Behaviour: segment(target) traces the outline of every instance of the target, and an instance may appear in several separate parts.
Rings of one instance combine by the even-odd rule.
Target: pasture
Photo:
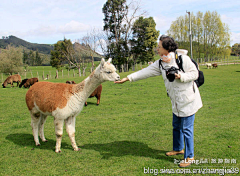
[[[54,153],[56,140],[54,126],[52,117],[48,117],[45,126],[45,136],[48,142],[44,143],[40,140],[41,146],[35,146],[31,126],[31,118],[25,102],[25,95],[28,89],[14,87],[0,88],[0,175],[134,175],[156,175],[168,169],[179,173],[169,175],[178,175],[185,170],[180,169],[176,163],[184,157],[180,155],[168,157],[164,156],[166,152],[172,150],[172,115],[170,99],[167,97],[165,87],[161,76],[119,85],[110,82],[102,83],[103,88],[100,105],[96,106],[96,98],[88,99],[88,106],[83,108],[76,120],[76,141],[82,150],[78,152],[74,152],[64,126],[61,153]],[[204,66],[200,67],[205,76],[205,83],[200,89],[203,105],[196,115],[194,128],[195,154],[195,159],[203,163],[193,164],[184,172],[208,169],[220,169],[231,170],[240,169],[240,130],[239,126],[240,120],[240,65],[230,65],[228,66],[220,66],[216,69],[208,69]],[[78,83],[87,77],[62,77],[60,74],[59,79],[50,79],[51,82],[64,82],[68,80],[73,80]],[[125,77],[132,72],[120,73],[121,78]],[[209,175],[221,175],[219,174],[205,174]]]

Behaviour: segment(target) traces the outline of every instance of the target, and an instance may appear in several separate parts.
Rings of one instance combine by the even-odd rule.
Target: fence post
[[[43,72],[42,78],[44,81],[44,70]]]
[[[58,79],[58,70],[56,70],[56,74],[55,79]]]
[[[37,76],[39,80],[39,75],[37,70]]]

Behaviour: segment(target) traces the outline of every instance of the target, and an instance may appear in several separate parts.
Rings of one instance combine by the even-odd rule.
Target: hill
[[[21,47],[21,46],[26,48],[30,50],[37,51],[38,49],[39,53],[46,54],[50,54],[50,51],[53,50],[53,46],[51,45],[45,44],[41,44],[31,43],[24,40],[11,35],[8,37],[3,37],[3,39],[0,39],[0,48],[5,48],[10,44],[11,44],[16,47]]]
[[[0,48],[2,48],[4,49],[10,44],[16,47],[22,47],[26,48],[30,50],[37,51],[37,49],[39,53],[44,54],[50,55],[52,49],[53,51],[54,47],[55,46],[48,44],[43,44],[31,43],[19,38],[12,35],[8,36],[10,37],[4,37],[1,39],[0,40]],[[89,53],[92,53],[95,61],[99,61],[102,56],[98,53],[93,51],[88,47],[83,44],[75,43],[73,45],[75,49],[78,48],[85,53],[90,56],[91,54]]]
[[[82,52],[85,53],[86,56],[89,56],[89,58],[87,58],[91,60],[91,57],[90,56],[93,55],[94,61],[100,61],[103,56],[98,53],[94,51],[88,46],[87,46],[84,44],[75,43],[74,42],[73,47],[76,52],[77,50]]]

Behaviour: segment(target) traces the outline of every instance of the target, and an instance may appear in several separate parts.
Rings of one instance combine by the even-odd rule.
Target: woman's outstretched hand
[[[116,81],[113,83],[122,84],[127,81],[128,81],[130,80],[126,77],[127,78],[124,78],[119,81]]]

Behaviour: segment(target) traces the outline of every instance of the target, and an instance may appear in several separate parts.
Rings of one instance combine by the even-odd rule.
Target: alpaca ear
[[[112,58],[109,58],[107,62],[111,63],[112,62]]]
[[[105,63],[105,59],[103,58],[102,57],[101,61],[100,65],[101,63],[101,68],[103,68]]]

